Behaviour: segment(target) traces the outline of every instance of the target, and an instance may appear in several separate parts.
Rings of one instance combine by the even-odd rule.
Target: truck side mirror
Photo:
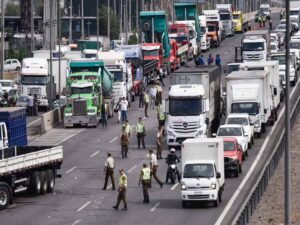
[[[220,172],[218,172],[217,171],[216,176],[217,179],[221,178],[221,176]]]

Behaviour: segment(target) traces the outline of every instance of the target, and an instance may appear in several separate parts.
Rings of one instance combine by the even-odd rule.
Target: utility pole
[[[49,67],[50,75],[50,90],[49,107],[52,108],[53,104],[53,86],[53,78],[52,73],[53,75],[52,58],[53,58],[52,51],[53,46],[52,43],[52,32],[53,14],[53,1],[51,0],[49,1],[50,11],[50,18],[49,23],[50,27],[49,29],[50,37],[49,41],[50,59],[50,69]]]
[[[31,11],[30,15],[31,19],[31,28],[30,26],[31,30],[31,51],[32,53],[35,49],[35,45],[34,47],[35,42],[34,27],[34,4],[33,6],[34,2],[35,1],[31,0]]]
[[[122,35],[123,31],[123,0],[121,0],[120,9],[120,32]]]
[[[72,42],[72,25],[73,11],[73,0],[70,0],[70,12],[69,27],[69,44],[73,43]]]
[[[131,32],[132,28],[131,21],[131,0],[128,0],[129,4],[128,3],[129,7],[129,16],[127,17],[128,19],[129,32]]]
[[[5,51],[4,48],[4,15],[5,17],[4,8],[4,0],[1,0],[1,70],[0,79],[3,79],[4,75],[4,56],[5,58],[4,51]]]
[[[61,107],[61,99],[60,101],[61,95],[61,28],[60,24],[61,24],[60,18],[61,20],[60,11],[60,0],[57,0],[57,17],[58,33],[58,45],[59,57],[58,74],[59,79],[58,80],[58,93],[59,97],[58,99],[59,103],[59,107]]]
[[[137,33],[139,29],[139,22],[138,24],[139,16],[139,3],[138,5],[139,0],[136,0],[136,25],[135,23],[136,27]]]
[[[125,43],[128,44],[128,1],[125,1],[125,14],[124,12],[125,20],[124,18],[125,26]]]
[[[96,21],[97,29],[96,27],[97,37],[97,51],[99,51],[99,0],[95,0],[97,1],[96,4],[97,9],[96,12],[97,13],[96,17]]]
[[[114,3],[114,13],[117,14],[116,5],[116,0],[114,0],[113,5]]]
[[[108,12],[107,10],[108,18],[108,24],[107,31],[107,35],[110,41],[110,0],[107,0],[107,8]]]
[[[84,3],[83,2],[85,1],[81,0],[81,37],[83,41],[85,39],[84,26]]]

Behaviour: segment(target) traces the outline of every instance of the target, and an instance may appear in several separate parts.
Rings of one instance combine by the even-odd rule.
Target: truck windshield
[[[264,50],[264,43],[262,42],[254,42],[252,43],[243,43],[243,51],[260,51]]]
[[[187,116],[198,115],[202,113],[202,108],[201,99],[197,98],[199,99],[170,99],[169,104],[169,114],[173,116]]]
[[[188,43],[187,40],[188,38],[185,36],[180,36],[178,37],[174,38],[176,37],[172,38],[170,38],[176,41],[177,43],[184,44]]]
[[[91,53],[89,54],[85,54],[85,58],[96,58],[96,54]]]
[[[207,29],[208,27],[208,32],[213,32],[217,29],[216,28],[215,26],[208,26]]]
[[[233,15],[233,19],[236,20],[238,20],[240,16],[238,15]]]
[[[184,169],[183,176],[185,178],[213,178],[214,176],[214,169],[212,164],[187,164]]]
[[[259,114],[259,103],[255,102],[244,102],[242,103],[232,103],[231,113],[248,113],[250,115],[255,115]]]
[[[114,82],[122,82],[123,80],[123,75],[122,71],[110,71],[114,76]]]
[[[179,10],[177,11],[176,9],[176,20],[179,21],[191,20],[195,20],[195,13],[191,11],[186,13],[186,18],[185,15],[185,11],[183,10]]]
[[[228,65],[227,70],[227,74],[229,74],[234,71],[239,71],[239,65],[238,64],[236,65]]]
[[[285,65],[285,55],[273,55],[272,57],[271,55],[271,60],[274,61],[278,61],[280,65]]]
[[[92,93],[93,91],[93,87],[91,86],[87,87],[72,87],[71,90],[71,94],[85,94]]]
[[[224,151],[232,151],[236,149],[235,147],[235,143],[231,141],[224,141]]]
[[[143,50],[143,55],[146,56],[158,56],[159,54],[159,50],[157,49],[153,49],[155,50]]]
[[[248,119],[246,118],[240,117],[242,118],[235,117],[237,118],[229,118],[226,120],[226,124],[235,124],[244,125],[248,125]]]
[[[230,14],[226,14],[228,13],[224,14],[220,14],[220,20],[230,20]]]
[[[290,48],[293,49],[300,49],[300,42],[290,42]]]
[[[29,76],[25,75],[27,76],[21,76],[21,84],[26,85],[45,85],[47,82],[47,76]]]
[[[260,10],[259,11],[264,13],[265,12],[269,12],[269,8],[260,8]]]
[[[242,132],[241,128],[235,127],[223,127],[219,128],[219,129],[217,133],[217,136],[242,136]]]

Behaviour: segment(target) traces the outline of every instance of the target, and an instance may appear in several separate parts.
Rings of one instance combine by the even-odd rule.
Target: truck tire
[[[55,178],[54,171],[52,169],[48,169],[50,170],[47,170],[47,189],[48,187],[47,191],[48,193],[52,193],[54,189],[55,185]]]
[[[40,173],[38,171],[34,171],[31,175],[31,179],[30,184],[31,188],[29,189],[31,189],[31,193],[35,195],[39,195],[41,191],[41,182]]]
[[[239,177],[239,165],[237,165],[236,170],[234,172],[234,177],[237,177],[235,178]]]
[[[242,166],[243,165],[239,164],[239,173],[242,173]]]
[[[48,189],[48,185],[47,180],[48,180],[47,176],[47,172],[45,171],[41,171],[40,173],[41,185],[41,189],[40,194],[42,195],[46,194]]]
[[[6,185],[0,185],[0,210],[2,210],[8,207],[9,204],[11,200],[11,193],[9,189]]]
[[[218,195],[218,201],[221,202],[222,202],[222,190],[219,190]]]
[[[213,200],[213,205],[214,207],[218,207],[218,199],[214,201]]]

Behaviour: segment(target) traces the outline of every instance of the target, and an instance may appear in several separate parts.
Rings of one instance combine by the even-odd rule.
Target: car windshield
[[[241,118],[235,117],[231,117],[233,118],[227,118],[226,123],[227,124],[233,124],[244,125],[248,125],[248,120],[247,118],[239,117]]]
[[[236,149],[235,147],[235,143],[232,141],[224,141],[224,151],[232,151]]]
[[[298,23],[298,19],[297,18],[291,17],[290,19],[291,23]]]
[[[269,8],[260,8],[260,12],[269,12]]]
[[[262,42],[257,42],[249,43],[245,42],[247,43],[243,43],[243,51],[260,51],[264,50],[264,43]]]
[[[202,112],[202,108],[201,99],[197,98],[198,99],[170,99],[169,102],[169,114],[173,116],[185,116],[200,115]]]
[[[2,87],[11,87],[12,85],[12,83],[7,81],[1,81],[0,83]]]
[[[47,82],[47,77],[45,76],[31,76],[25,75],[27,76],[21,76],[21,84],[26,85],[45,85]]]
[[[277,26],[277,29],[281,30],[285,30],[286,29],[286,25],[285,24],[281,24]]]
[[[159,54],[159,50],[157,49],[153,49],[155,50],[143,50],[143,55],[146,56],[158,56]]]
[[[300,49],[300,41],[298,42],[290,42],[290,48],[293,49]]]
[[[93,92],[93,87],[91,86],[87,87],[71,87],[71,94],[88,94]]]
[[[248,102],[244,102],[240,103],[232,103],[231,113],[246,113],[250,115],[257,115],[259,112],[259,104],[255,102],[251,102],[247,103]]]
[[[240,16],[241,15],[233,15],[233,19],[236,20],[238,20]]]
[[[216,29],[216,27],[214,26],[207,26],[208,30],[208,32],[214,32]]]
[[[242,132],[241,128],[237,127],[220,127],[217,133],[217,136],[242,136]]]
[[[299,10],[291,10],[290,12],[290,16],[298,16],[299,14]]]
[[[212,164],[186,164],[184,168],[183,177],[186,178],[213,178],[214,176],[214,169]]]
[[[275,55],[270,57],[272,61],[278,61],[280,65],[285,65],[285,55]]]

